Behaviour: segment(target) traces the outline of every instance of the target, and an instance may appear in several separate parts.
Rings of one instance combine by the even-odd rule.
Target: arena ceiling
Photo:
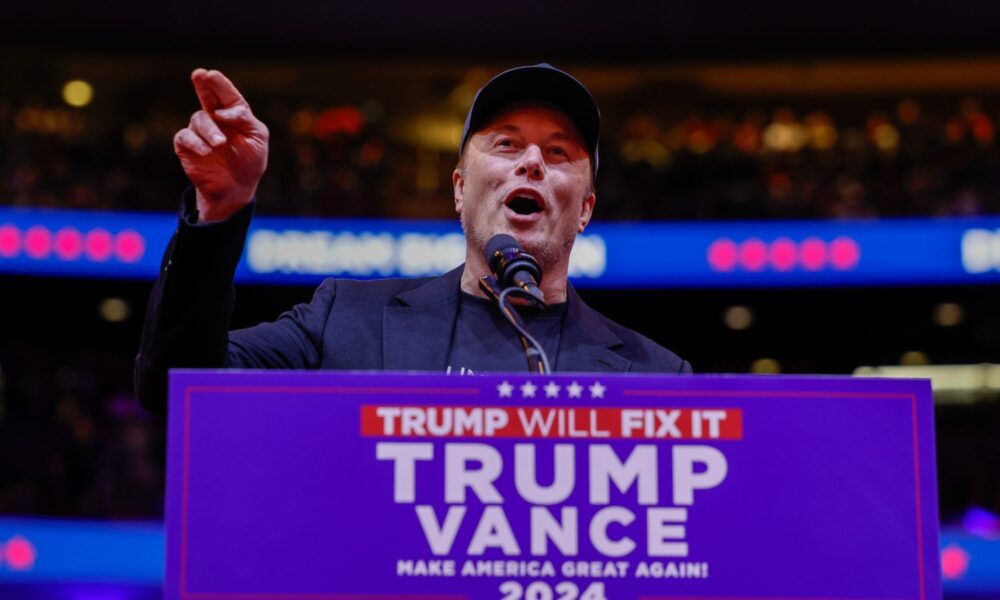
[[[0,46],[154,51],[225,52],[255,55],[313,53],[344,57],[510,58],[595,61],[788,58],[793,57],[994,52],[1000,49],[1000,3],[983,0],[884,2],[738,2],[731,0],[689,0],[662,2],[525,1],[491,2],[374,2],[306,0],[279,2],[259,0],[171,0],[162,2],[41,0],[32,2],[7,2],[0,10]]]

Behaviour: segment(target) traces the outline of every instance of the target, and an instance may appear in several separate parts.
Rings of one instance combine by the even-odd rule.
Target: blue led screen
[[[817,221],[594,223],[578,240],[571,259],[570,276],[579,287],[629,288],[844,286],[1000,283],[1000,218],[890,219],[863,221]],[[347,220],[257,217],[249,233],[245,252],[236,274],[238,283],[313,284],[328,276],[360,278],[431,275],[451,269],[464,260],[465,244],[457,221]],[[151,279],[156,275],[164,248],[176,227],[178,218],[170,214],[73,211],[0,208],[0,273],[77,277]]]

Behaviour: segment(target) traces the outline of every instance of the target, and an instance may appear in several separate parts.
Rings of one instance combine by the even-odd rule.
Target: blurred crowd
[[[996,146],[996,112],[987,112],[981,99],[960,99],[951,110],[925,114],[917,99],[899,99],[891,109],[853,112],[847,107],[797,112],[785,106],[768,112],[751,110],[738,117],[729,112],[693,114],[676,122],[663,123],[650,115],[631,115],[614,137],[616,160],[610,164],[603,192],[621,205],[620,217],[662,219],[855,218],[890,216],[965,216],[995,213],[1000,209],[1000,158]]]
[[[606,107],[598,188],[598,217],[622,220],[657,219],[863,218],[878,216],[962,216],[1000,213],[1000,156],[995,139],[1000,97],[930,99],[904,98],[872,100],[866,108],[834,98],[815,101],[816,106],[720,107],[682,114],[669,110]],[[450,181],[461,122],[432,122],[418,114],[392,115],[377,101],[320,107],[267,98],[253,106],[272,131],[269,167],[259,194],[262,212],[293,215],[451,218]],[[0,205],[130,210],[170,210],[187,183],[173,155],[172,135],[187,122],[190,101],[172,105],[139,93],[129,100],[128,114],[90,114],[87,109],[28,98],[0,98]]]
[[[144,413],[130,394],[130,353],[115,352],[82,342],[76,349],[56,350],[50,345],[32,344],[31,340],[12,336],[0,341],[0,490],[0,515],[52,515],[112,518],[148,518],[162,515],[164,482],[164,430],[161,423]]]

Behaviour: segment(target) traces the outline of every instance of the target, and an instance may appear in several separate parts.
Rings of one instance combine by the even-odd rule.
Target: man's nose
[[[519,162],[515,173],[520,176],[526,176],[530,179],[543,179],[545,174],[545,167],[541,149],[536,145],[532,144],[527,146]]]

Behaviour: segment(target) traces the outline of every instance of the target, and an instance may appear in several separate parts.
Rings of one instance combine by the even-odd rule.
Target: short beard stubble
[[[535,242],[522,243],[523,250],[535,258],[541,266],[543,273],[550,272],[561,263],[568,263],[570,253],[575,242],[576,232],[572,232],[561,240],[551,239],[545,239]],[[513,233],[502,231],[481,231],[472,226],[466,216],[467,212],[463,211],[460,216],[460,221],[466,238],[472,249],[480,256],[484,256],[486,247],[490,238],[499,233],[507,233],[517,238]]]

